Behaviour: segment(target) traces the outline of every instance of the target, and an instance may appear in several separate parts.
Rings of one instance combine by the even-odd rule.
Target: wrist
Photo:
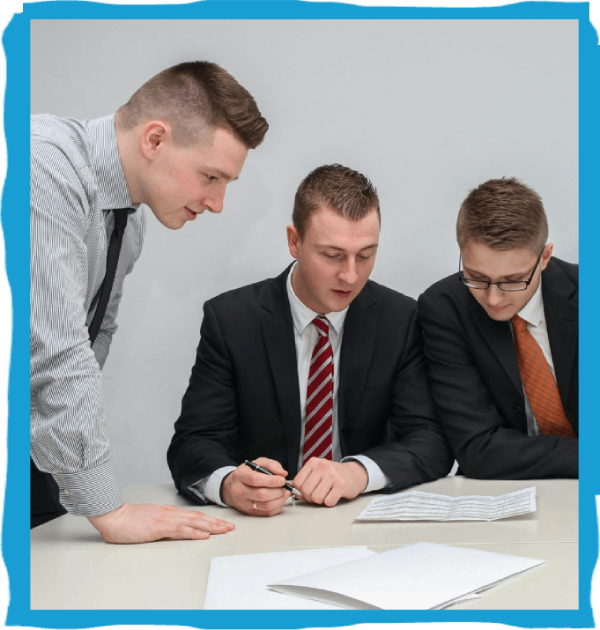
[[[108,527],[126,511],[129,504],[125,503],[114,510],[105,513],[97,516],[87,517],[91,524],[102,534],[104,530]]]
[[[357,495],[363,492],[366,488],[369,482],[369,478],[367,470],[363,464],[357,460],[352,460],[343,463],[350,468],[353,480],[353,485],[357,491]]]
[[[226,474],[221,483],[219,494],[220,499],[222,503],[225,507],[230,507],[229,496],[229,489],[231,480],[230,478],[233,471]]]

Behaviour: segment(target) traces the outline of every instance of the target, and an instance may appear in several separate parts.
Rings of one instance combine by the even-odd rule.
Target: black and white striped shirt
[[[81,121],[45,115],[31,117],[31,203],[30,226],[31,250],[30,276],[31,392],[31,455],[39,470],[52,473],[60,488],[60,502],[73,514],[93,516],[118,508],[124,501],[113,469],[105,427],[101,371],[116,327],[116,318],[124,280],[140,254],[145,230],[145,216],[141,209],[129,215],[112,294],[103,323],[92,350],[87,329],[93,315],[89,308],[105,276],[107,248],[114,222],[112,209],[130,207],[131,200],[117,149],[114,115],[94,120]]]

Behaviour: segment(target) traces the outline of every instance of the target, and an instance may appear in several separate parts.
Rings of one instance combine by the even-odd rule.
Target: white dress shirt
[[[94,344],[90,348],[88,328],[96,309],[90,307],[105,277],[108,244],[114,225],[113,209],[130,207],[132,203],[118,153],[114,115],[98,119],[81,121],[48,115],[31,116],[30,261],[30,348],[31,456],[39,470],[52,474],[60,489],[60,502],[69,512],[77,515],[94,516],[116,509],[124,503],[112,464],[106,432],[106,416],[103,402],[101,369],[108,353],[112,337],[117,329],[116,319],[125,277],[131,271],[141,252],[146,222],[142,209],[129,215],[111,296],[100,331]]]
[[[286,286],[294,327],[300,396],[300,408],[302,421],[300,428],[300,450],[298,464],[298,470],[302,469],[302,447],[304,440],[305,410],[309,370],[313,349],[317,341],[318,332],[312,322],[319,314],[313,311],[301,302],[294,292],[291,281],[295,265],[293,265],[287,279]],[[341,450],[339,438],[338,407],[338,391],[340,358],[344,323],[348,308],[342,311],[329,313],[325,315],[330,323],[329,337],[334,357],[334,382],[333,405],[332,460],[345,462],[355,460],[361,463],[368,473],[368,483],[363,492],[369,492],[382,489],[391,483],[377,464],[367,456],[358,454],[341,459]],[[221,505],[225,505],[220,496],[221,485],[226,475],[233,471],[236,467],[228,466],[216,470],[210,476],[199,481],[190,486],[190,490],[200,497]]]
[[[542,297],[541,284],[541,277],[540,282],[536,291],[528,303],[519,311],[518,315],[527,322],[527,328],[534,339],[539,345],[556,381],[556,378],[549,341]],[[528,436],[539,436],[541,433],[527,397],[525,390],[523,390],[528,431]]]

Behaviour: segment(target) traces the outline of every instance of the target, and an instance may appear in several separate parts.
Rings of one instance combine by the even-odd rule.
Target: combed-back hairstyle
[[[462,204],[458,216],[456,227],[457,241],[461,250],[470,242],[481,243],[500,251],[527,247],[538,253],[547,242],[548,234],[548,226],[546,214],[540,196],[533,190],[515,178],[491,179],[471,191]]]
[[[326,206],[344,217],[354,221],[359,221],[375,209],[381,222],[379,201],[376,189],[368,178],[356,171],[338,164],[332,164],[319,167],[312,171],[301,183],[296,193],[295,198],[292,219],[300,238],[304,238],[311,216],[319,209]]]
[[[154,76],[135,92],[128,102],[118,110],[118,124],[127,132],[140,123],[154,118],[167,121],[172,129],[174,141],[182,147],[197,143],[202,132],[210,132],[219,127],[229,130],[249,149],[254,149],[261,143],[268,129],[268,123],[262,116],[252,95],[226,71],[216,64],[204,61],[182,63],[169,68]]]

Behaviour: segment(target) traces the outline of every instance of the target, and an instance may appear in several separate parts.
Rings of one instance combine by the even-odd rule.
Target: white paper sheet
[[[272,587],[280,592],[301,597],[308,597],[349,608],[368,609],[435,609],[442,608],[464,597],[495,585],[544,562],[540,560],[467,548],[423,542],[410,545],[330,568],[277,583],[272,583]]]
[[[536,501],[535,486],[496,497],[486,496],[470,496],[452,497],[444,495],[415,491],[403,492],[373,499],[369,506],[358,515],[355,521],[403,521],[407,520],[432,521],[490,521],[507,518],[536,511]]]
[[[363,546],[346,547],[228,556],[215,557],[211,562],[204,607],[208,609],[241,610],[246,609],[295,609],[340,610],[338,606],[285,595],[269,589],[268,584],[285,580],[291,577],[321,570],[332,566],[367,557],[376,554]]]

